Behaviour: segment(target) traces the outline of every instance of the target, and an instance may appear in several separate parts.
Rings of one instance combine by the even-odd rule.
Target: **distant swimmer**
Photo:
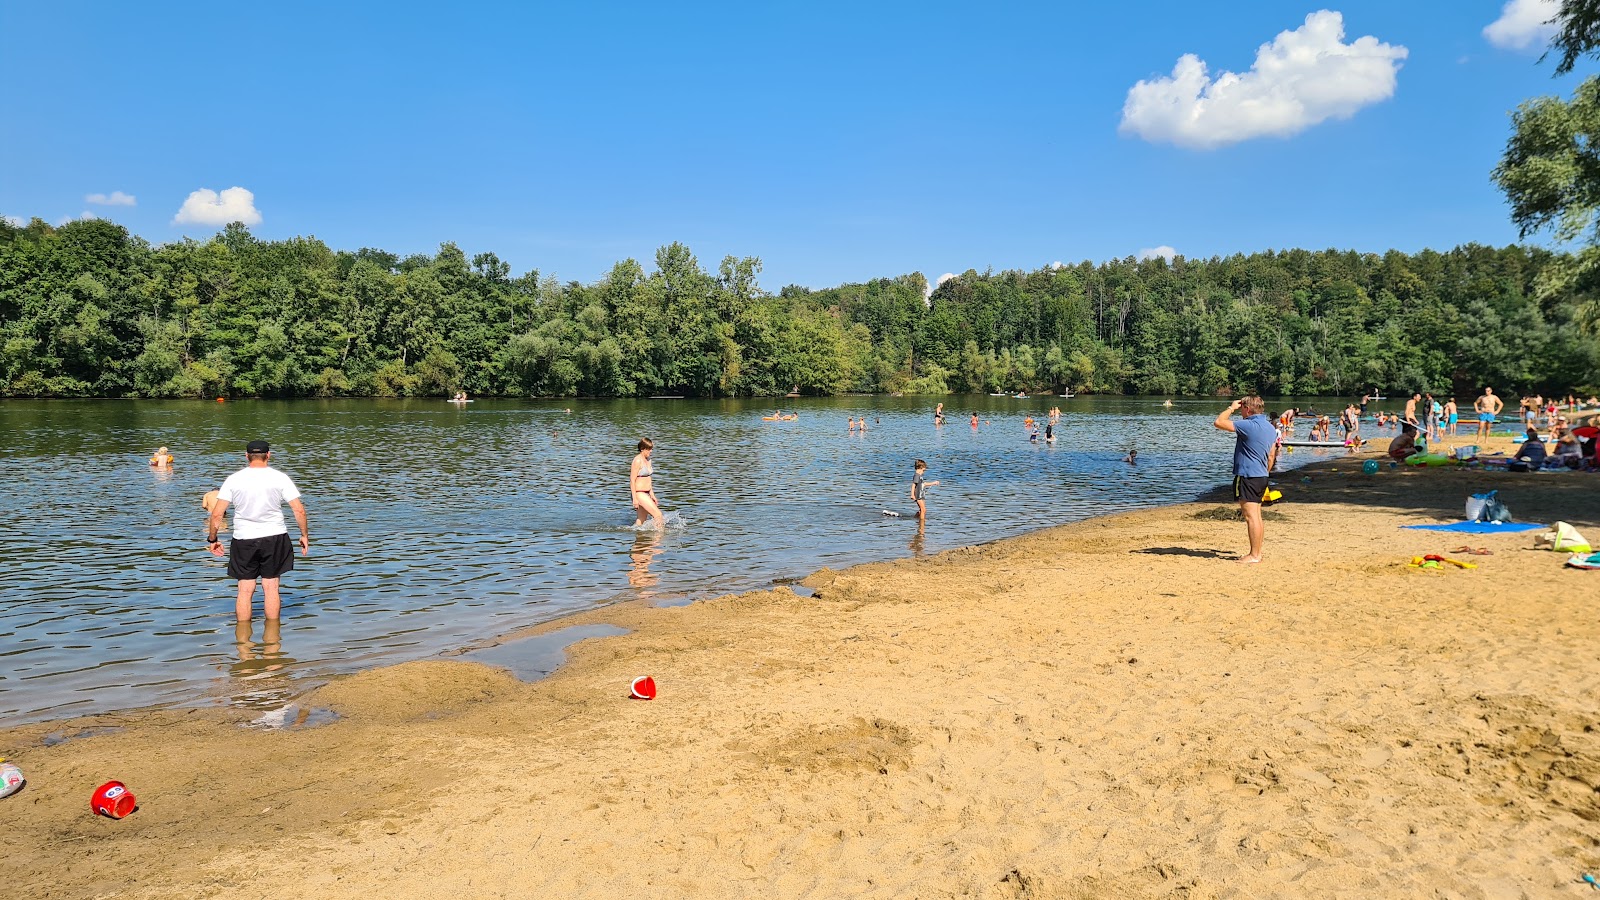
[[[971,416],[970,424],[972,428],[977,428],[979,425],[979,419],[978,415],[974,412]]]
[[[635,528],[642,526],[648,517],[653,520],[658,530],[664,528],[664,518],[653,490],[653,469],[651,458],[653,451],[653,442],[646,437],[637,442],[638,453],[632,462],[630,473],[630,487],[633,508],[636,512]]]
[[[1171,399],[1166,399],[1163,403],[1163,408],[1172,408],[1174,404]]]
[[[454,402],[469,402],[468,394],[464,391],[458,391],[452,396],[451,401]]]
[[[926,506],[925,497],[927,487],[940,485],[940,481],[924,481],[927,463],[918,458],[914,462],[914,476],[911,488],[911,496],[917,507],[917,517],[920,522],[924,520],[926,515]]]
[[[936,426],[944,424],[944,404],[941,402],[936,405],[934,416]]]
[[[1135,465],[1137,461],[1137,449],[1130,449],[1129,453],[1124,457],[1123,461],[1128,464]]]
[[[149,465],[153,468],[159,470],[165,470],[169,469],[174,461],[174,456],[170,454],[168,447],[161,446],[149,460]]]
[[[1056,439],[1054,431],[1054,419],[1046,424],[1045,433],[1045,439],[1047,443],[1054,443]]]

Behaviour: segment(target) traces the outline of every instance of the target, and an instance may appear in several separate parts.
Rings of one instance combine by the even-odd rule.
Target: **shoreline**
[[[224,691],[203,692],[189,698],[78,715],[54,716],[19,723],[11,727],[89,722],[106,717],[122,718],[160,711],[206,710],[244,713],[259,718],[296,706],[302,698],[331,682],[363,672],[416,662],[440,659],[452,660],[483,650],[544,636],[569,626],[579,627],[595,623],[576,619],[613,608],[640,605],[648,609],[684,606],[750,593],[787,587],[802,596],[810,596],[804,584],[815,572],[802,576],[781,576],[762,585],[694,596],[684,594],[665,599],[618,598],[627,591],[619,591],[587,608],[560,612],[556,617],[483,637],[420,658],[384,661],[355,670],[308,677],[306,684],[294,686],[282,705],[271,708],[232,703]],[[1033,527],[1016,534],[1000,536],[929,554],[916,553],[864,560],[850,567],[922,558],[955,549],[979,548],[1098,518],[1171,507],[1197,502],[1228,487],[1227,479],[1195,492],[1185,500],[1174,500],[1135,509],[1100,513],[1089,517]],[[252,618],[252,636],[261,618]],[[1282,471],[1285,475],[1304,466]],[[1314,465],[1324,460],[1315,460],[1304,465]]]
[[[1600,858],[1580,837],[1600,812],[1600,736],[1589,730],[1600,667],[1590,651],[1600,626],[1567,586],[1528,595],[1518,587],[1590,584],[1523,534],[1480,537],[1399,531],[1393,521],[1460,518],[1460,496],[1492,480],[1521,521],[1554,510],[1594,538],[1593,475],[1492,475],[1464,470],[1403,470],[1361,477],[1356,456],[1294,469],[1267,529],[1267,564],[1244,568],[1220,559],[1243,543],[1243,528],[1205,500],[1105,515],[953,550],[812,573],[810,599],[781,586],[664,608],[630,600],[539,624],[519,638],[605,622],[630,633],[573,645],[559,670],[536,683],[446,658],[413,661],[339,677],[306,698],[340,717],[310,728],[248,729],[234,710],[168,709],[21,725],[0,731],[0,748],[30,775],[27,789],[1,802],[19,839],[0,866],[2,881],[34,897],[261,896],[281,891],[281,860],[303,863],[299,896],[335,898],[396,889],[411,895],[623,895],[1228,896],[1317,889],[1344,896],[1551,894]],[[1402,560],[1423,547],[1448,551],[1466,539],[1495,549],[1475,572],[1417,573]],[[89,817],[84,802],[94,784],[118,777],[140,797],[141,810],[123,823]],[[70,723],[124,729],[42,746],[42,737]],[[649,673],[662,685],[655,702],[626,700],[629,678]]]

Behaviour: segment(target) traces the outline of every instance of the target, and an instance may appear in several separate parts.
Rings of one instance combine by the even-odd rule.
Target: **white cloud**
[[[928,285],[926,289],[925,300],[929,298],[936,289],[947,281],[959,277],[953,273],[944,273],[933,283]]]
[[[174,218],[172,224],[197,224],[217,226],[238,222],[248,225],[260,224],[262,216],[255,206],[253,193],[242,187],[234,186],[219,192],[208,189],[199,189],[189,195]]]
[[[0,219],[13,226],[18,228],[25,227],[28,223],[23,218],[9,215],[2,215]]]
[[[1168,142],[1187,147],[1207,149],[1262,136],[1288,137],[1329,119],[1352,117],[1360,108],[1392,97],[1400,64],[1410,51],[1365,36],[1345,44],[1342,13],[1323,10],[1308,15],[1302,28],[1281,32],[1271,43],[1260,45],[1252,69],[1242,74],[1226,71],[1210,79],[1206,63],[1191,53],[1179,58],[1170,76],[1141,81],[1128,91],[1119,130],[1151,142]]]
[[[77,216],[65,216],[58,220],[56,224],[58,227],[75,221],[87,221],[101,218],[89,210],[84,210]]]
[[[121,206],[136,206],[136,198],[119,190],[110,194],[96,193],[85,195],[85,202],[96,205]]]
[[[1064,262],[1057,260],[1050,263],[1049,268],[1053,270],[1057,270],[1065,268],[1066,266]]]
[[[1493,45],[1505,49],[1523,50],[1537,44],[1543,45],[1559,30],[1551,21],[1560,11],[1560,0],[1508,0],[1502,9],[1501,17],[1482,29],[1483,36]]]
[[[1143,261],[1160,257],[1170,263],[1177,254],[1176,248],[1166,245],[1162,245],[1152,248],[1144,248],[1140,250],[1137,255],[1138,260]]]

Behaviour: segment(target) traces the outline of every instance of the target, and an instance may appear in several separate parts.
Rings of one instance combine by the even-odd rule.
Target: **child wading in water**
[[[927,465],[925,461],[918,459],[914,463],[914,476],[911,488],[911,496],[917,507],[917,517],[919,522],[925,519],[926,512],[925,493],[927,487],[939,485],[940,481],[923,481]]]

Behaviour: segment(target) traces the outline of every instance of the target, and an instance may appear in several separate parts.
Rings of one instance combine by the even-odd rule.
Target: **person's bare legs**
[[[262,578],[264,598],[264,616],[269,622],[280,618],[281,611],[280,578]]]
[[[652,494],[638,493],[635,496],[635,504],[637,519],[635,524],[636,528],[644,523],[646,515],[653,519],[658,530],[664,530],[664,516],[655,501]]]
[[[1249,502],[1241,500],[1239,505],[1247,526],[1247,531],[1250,547],[1249,554],[1237,560],[1242,563],[1258,563],[1262,561],[1262,555],[1264,539],[1264,527],[1261,504],[1257,502]]]
[[[249,623],[252,616],[252,604],[256,581],[255,579],[239,580],[236,602],[236,621]]]

